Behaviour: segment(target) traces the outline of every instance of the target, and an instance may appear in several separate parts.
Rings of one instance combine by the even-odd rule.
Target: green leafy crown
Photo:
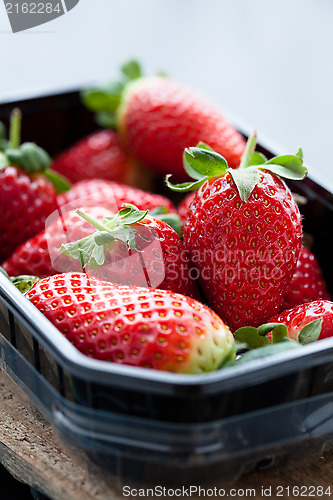
[[[121,103],[123,92],[128,83],[138,79],[142,77],[142,72],[140,64],[134,60],[130,60],[121,66],[121,76],[119,80],[100,87],[95,87],[84,90],[81,94],[82,101],[88,109],[96,113],[95,118],[97,122],[101,127],[108,128],[116,128],[117,117],[116,117],[118,109]]]
[[[131,249],[135,249],[135,235],[131,227],[132,225],[137,223],[146,217],[148,210],[143,211],[130,204],[123,204],[123,208],[115,216],[107,216],[100,222],[95,219],[80,209],[76,210],[77,214],[95,227],[97,231],[90,235],[75,242],[69,243],[61,246],[60,250],[67,256],[80,261],[82,269],[89,265],[90,269],[94,269],[99,267],[104,264],[105,258],[105,254],[104,249],[106,244],[109,244],[117,240],[123,242]]]

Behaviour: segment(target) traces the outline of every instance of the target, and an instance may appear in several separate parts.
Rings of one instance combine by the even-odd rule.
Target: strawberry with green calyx
[[[319,264],[314,254],[308,249],[302,246],[300,252],[295,272],[290,282],[284,295],[280,311],[286,310],[307,302],[312,302],[318,300],[330,300],[330,296]]]
[[[3,152],[0,152],[0,211],[1,215],[0,224],[0,262],[7,258],[17,246],[36,234],[44,228],[45,220],[50,213],[57,209],[56,192],[62,192],[69,188],[68,182],[49,169],[50,159],[46,152],[34,144],[26,143],[19,146],[20,136],[21,116],[19,110],[14,110],[11,116],[10,131],[10,138]]]
[[[277,322],[285,324],[287,329],[288,338],[300,341],[300,337],[305,336],[304,332],[308,332],[316,324],[318,329],[318,341],[332,336],[333,328],[333,302],[326,300],[319,300],[302,304],[290,309],[282,312],[271,319],[272,322]]]
[[[47,220],[45,229],[18,247],[7,260],[2,263],[3,268],[9,275],[14,276],[25,274],[32,274],[41,278],[62,272],[73,271],[83,271],[79,263],[65,256],[59,249],[63,244],[74,241],[92,234],[96,230],[93,226],[80,217],[74,210],[71,210],[63,214],[61,212],[52,214],[52,221]],[[101,222],[106,215],[113,216],[112,212],[102,207],[84,207],[85,212]]]
[[[277,157],[267,160],[260,154],[255,152],[256,135],[249,138],[240,166],[237,170],[228,168],[228,164],[222,156],[203,145],[199,147],[186,149],[184,153],[184,168],[194,181],[176,185],[171,184],[169,175],[166,181],[168,186],[175,191],[183,192],[198,190],[196,195],[190,206],[184,229],[184,244],[190,251],[192,261],[199,269],[199,280],[205,295],[210,305],[233,330],[245,325],[258,326],[278,312],[285,290],[294,272],[302,242],[302,225],[300,213],[289,189],[280,176],[290,179],[303,179],[307,171],[303,165],[301,149],[296,156],[288,155]]]
[[[12,282],[17,289],[23,293],[25,293],[29,291],[39,280],[39,278],[35,276],[25,275],[10,277],[6,271],[0,266],[0,273],[2,273],[8,280]]]
[[[273,322],[261,325],[257,328],[253,327],[240,327],[234,334],[236,339],[240,342],[246,343],[249,350],[254,349],[271,344],[275,344],[286,338],[290,338],[288,329],[288,325],[281,322]],[[318,340],[321,332],[323,320],[321,317],[308,323],[299,330],[298,338],[293,340],[297,340],[300,344],[304,345]]]
[[[238,167],[245,146],[245,142],[241,134],[228,122],[224,116],[209,103],[190,89],[164,76],[144,77],[138,64],[132,61],[122,67],[123,78],[120,82],[98,89],[92,89],[83,93],[83,100],[88,108],[99,113],[99,123],[117,128],[125,144],[135,157],[154,170],[158,175],[162,176],[171,172],[179,181],[187,177],[182,169],[182,155],[184,148],[203,140],[225,157],[231,167]]]
[[[233,336],[228,328],[216,314],[199,302],[183,295],[168,291],[112,284],[82,273],[65,273],[40,280],[25,296],[82,353],[92,358],[121,364],[187,374],[200,374],[218,369],[227,360],[233,359],[235,355],[234,347],[235,343]]]
[[[89,273],[105,281],[123,284],[166,289],[189,296],[198,297],[195,281],[192,279],[188,253],[178,235],[169,225],[148,215],[148,211],[143,211],[130,204],[125,204],[116,216],[106,217],[102,221],[98,221],[81,210],[76,210],[79,215],[98,230],[92,235],[71,243],[62,246],[60,250],[67,256],[78,260],[83,268]]]

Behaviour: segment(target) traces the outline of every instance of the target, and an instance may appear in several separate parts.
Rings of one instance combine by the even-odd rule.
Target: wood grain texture
[[[111,474],[107,476],[100,469],[86,458],[84,453],[63,442],[52,428],[32,405],[24,393],[1,371],[0,376],[0,461],[15,478],[35,488],[55,500],[117,500],[124,499],[119,481]],[[230,488],[246,490],[233,498],[250,497],[256,499],[265,498],[261,491],[271,489],[270,498],[282,498],[276,496],[277,486],[283,486],[285,498],[297,498],[291,494],[287,495],[287,487],[300,486],[321,486],[325,489],[330,487],[333,497],[333,451],[329,450],[322,457],[314,459],[305,465],[291,470],[283,470],[276,468],[252,472],[244,476],[236,483],[229,487],[216,483],[208,486],[217,489],[225,487],[227,493]],[[203,497],[192,495],[191,499],[196,500]],[[320,498],[330,498],[324,495]]]

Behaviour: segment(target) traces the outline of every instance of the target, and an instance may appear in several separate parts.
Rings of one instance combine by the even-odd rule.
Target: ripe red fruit
[[[299,256],[295,272],[284,296],[281,307],[281,311],[289,309],[303,303],[319,300],[329,300],[330,296],[327,290],[326,284],[317,260],[314,254],[309,250],[302,246]]]
[[[229,330],[218,316],[200,303],[190,298],[167,291],[115,285],[83,274],[67,273],[40,280],[26,295],[27,299],[35,305],[60,331],[74,346],[87,356],[105,361],[174,372],[187,373],[201,373],[219,368],[223,362],[234,357],[234,339]]]
[[[89,91],[84,94],[85,104],[94,111],[114,112],[116,124],[124,143],[140,161],[152,168],[161,176],[171,172],[178,181],[187,177],[182,169],[182,155],[185,148],[202,141],[208,144],[225,157],[231,167],[238,167],[245,145],[244,139],[219,111],[202,97],[190,89],[163,76],[145,78],[141,76],[141,69],[133,63],[129,73],[127,64],[123,70],[127,79],[124,84],[120,86]],[[104,98],[101,106],[101,97]]]
[[[77,262],[64,255],[59,249],[64,244],[74,241],[92,234],[95,229],[88,222],[83,219],[73,210],[60,217],[56,212],[56,219],[37,235],[19,246],[14,252],[2,265],[3,269],[7,272],[9,276],[32,275],[43,278],[60,272],[73,271],[82,271],[81,265]],[[84,210],[96,219],[102,221],[106,215],[112,215],[112,213],[103,207],[88,207]]]
[[[101,180],[85,180],[76,184],[67,192],[62,195],[59,195],[57,199],[59,206],[70,204],[72,208],[80,208],[83,206],[102,206],[114,212],[118,211],[124,203],[130,203],[136,206],[141,210],[152,210],[159,207],[165,207],[167,212],[177,212],[170,200],[163,196],[156,194],[146,192],[140,189],[109,181]]]
[[[0,225],[0,261],[6,259],[14,250],[20,244],[40,231],[45,227],[45,220],[49,214],[57,209],[55,188],[51,184],[43,175],[36,174],[32,176],[25,173],[14,167],[9,166],[0,170],[0,210],[1,214]]]
[[[285,311],[271,319],[269,323],[281,323],[286,325],[288,333],[288,337],[297,341],[300,332],[305,326],[314,321],[322,319],[321,331],[318,340],[333,336],[333,302],[324,300],[319,300],[299,305],[291,309]]]
[[[199,269],[199,280],[209,304],[233,330],[245,325],[258,326],[277,312],[282,301],[284,291],[294,272],[302,240],[302,225],[299,211],[290,191],[286,185],[274,172],[278,172],[295,179],[304,177],[306,171],[299,156],[278,157],[269,161],[254,152],[255,138],[251,136],[239,170],[228,169],[225,160],[218,154],[208,149],[194,148],[185,151],[184,160],[185,168],[195,176],[196,181],[178,186],[173,186],[167,181],[171,188],[178,191],[193,189],[199,189],[190,207],[184,230],[184,243],[190,251],[192,261]]]
[[[127,152],[123,149],[118,135],[115,131],[109,130],[100,130],[84,138],[55,158],[52,167],[56,171],[66,176],[71,182],[75,183],[85,179],[103,179],[128,184],[136,184],[138,173],[136,164]]]
[[[190,274],[190,265],[189,254],[177,233],[166,223],[147,215],[147,211],[141,211],[132,205],[128,205],[113,217],[107,216],[101,221],[94,220],[94,218],[80,210],[76,211],[85,219],[90,222],[97,231],[89,237],[65,245],[62,249],[65,255],[80,260],[82,266],[88,273],[106,281],[122,284],[164,289],[194,297],[198,296],[196,285]]]
[[[8,257],[16,247],[42,230],[44,226],[46,217],[57,208],[56,191],[68,189],[69,185],[66,181],[58,176],[48,168],[51,161],[47,153],[33,143],[25,143],[20,146],[20,137],[21,115],[19,110],[14,110],[11,117],[10,142],[2,139],[3,153],[0,149],[0,211],[1,215],[0,224],[0,263]]]

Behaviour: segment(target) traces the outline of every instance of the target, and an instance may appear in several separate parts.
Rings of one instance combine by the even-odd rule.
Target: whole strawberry
[[[139,169],[134,161],[121,145],[118,135],[115,131],[109,130],[99,130],[81,140],[55,158],[52,167],[56,171],[66,176],[71,182],[75,183],[85,179],[103,179],[128,184],[136,184],[141,181],[138,177]]]
[[[318,323],[320,322],[320,333],[318,340],[333,336],[333,302],[325,300],[320,300],[298,305],[291,309],[287,310],[276,316],[270,319],[270,323],[281,323],[287,326],[288,337],[295,340],[299,340],[299,336],[303,329],[303,335],[304,333],[304,328],[311,324]]]
[[[173,372],[197,374],[218,369],[226,360],[234,358],[234,340],[230,331],[218,316],[200,303],[190,298],[169,291],[116,285],[79,273],[68,273],[54,276],[41,280],[25,295],[74,346],[87,356],[101,360],[129,365]]]
[[[327,290],[326,284],[317,260],[314,254],[309,250],[302,246],[301,248],[295,272],[284,296],[280,310],[283,311],[294,307],[303,303],[319,300],[329,300],[330,296]]]
[[[66,244],[91,235],[96,230],[93,226],[77,214],[74,209],[64,214],[54,212],[54,220],[47,223],[45,229],[35,236],[19,246],[7,260],[3,262],[2,267],[10,276],[29,275],[37,276],[41,278],[61,272],[74,271],[82,271],[82,266],[77,262],[66,256],[60,251],[60,247]],[[113,213],[102,207],[84,207],[85,212],[100,222],[106,215],[113,216]]]
[[[192,261],[199,269],[199,280],[205,295],[210,305],[233,330],[246,325],[257,326],[275,314],[280,307],[285,289],[294,273],[302,241],[302,226],[300,213],[289,189],[277,174],[294,179],[302,179],[307,172],[302,164],[301,151],[295,156],[276,157],[268,161],[261,155],[254,152],[257,137],[251,136],[239,169],[230,169],[222,156],[206,148],[188,148],[184,154],[184,167],[195,178],[195,182],[174,186],[167,180],[168,185],[173,189],[179,191],[199,189],[191,205],[184,229],[184,241],[191,254]]]
[[[10,141],[5,146],[4,151],[0,153],[0,211],[1,215],[0,224],[0,262],[7,258],[17,246],[41,231],[44,227],[47,216],[57,208],[56,196],[58,191],[69,189],[68,183],[48,169],[51,161],[47,153],[42,149],[31,143],[20,144],[20,128],[21,116],[19,110],[14,110],[11,119]]]
[[[156,194],[146,192],[140,189],[109,181],[94,179],[92,180],[86,180],[76,183],[68,192],[58,196],[57,201],[60,207],[65,205],[70,204],[72,208],[79,208],[83,206],[102,206],[114,212],[118,211],[124,203],[128,203],[133,204],[141,210],[152,210],[163,206],[166,212],[176,213],[176,210],[170,200],[163,196]]]
[[[203,140],[226,158],[231,167],[238,167],[245,145],[244,139],[217,109],[190,89],[163,76],[144,78],[137,63],[131,62],[122,67],[124,78],[120,84],[100,89],[91,90],[84,93],[84,101],[89,108],[98,112],[108,112],[113,118],[110,123],[116,124],[124,143],[140,161],[152,168],[161,176],[171,172],[178,180],[187,177],[182,169],[182,156],[184,148]]]
[[[196,298],[198,294],[195,282],[191,276],[189,254],[179,236],[168,224],[161,220],[149,216],[147,211],[140,211],[135,206],[128,204],[113,217],[107,216],[102,221],[98,221],[81,209],[76,212],[98,230],[91,235],[72,243],[65,244],[61,249],[65,255],[78,260],[85,271],[105,281],[122,284],[165,289]]]

